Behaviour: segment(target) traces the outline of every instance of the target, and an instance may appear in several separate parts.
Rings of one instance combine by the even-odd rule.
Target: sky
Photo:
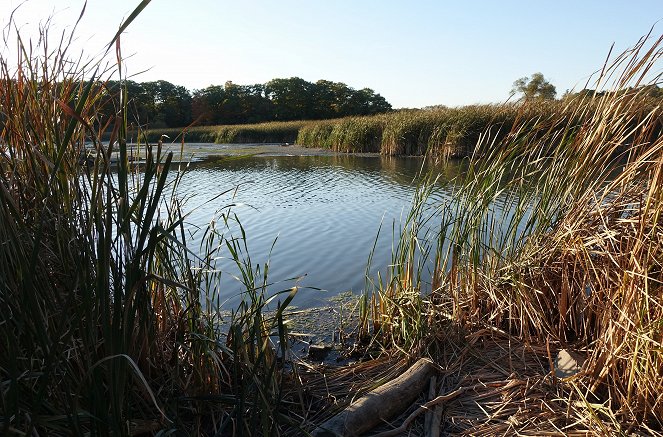
[[[663,34],[663,1],[635,0],[482,1],[302,0],[153,0],[122,36],[122,53],[125,58],[124,70],[135,81],[165,80],[194,90],[231,81],[237,84],[264,83],[274,78],[300,77],[312,82],[322,79],[345,83],[355,89],[370,88],[387,99],[394,108],[440,105],[456,106],[507,101],[515,79],[540,71],[556,87],[559,95],[570,89],[582,89],[590,76],[602,66],[613,42],[616,54],[633,45],[654,26],[653,36]],[[76,31],[75,49],[91,56],[101,53],[122,22],[140,4],[139,0],[88,0],[84,16]],[[0,23],[5,30],[10,14],[18,6],[14,17],[23,37],[36,38],[39,23],[51,16],[55,30],[71,29],[84,5],[84,0],[0,0]],[[3,56],[14,60],[16,48],[11,42],[0,49]]]

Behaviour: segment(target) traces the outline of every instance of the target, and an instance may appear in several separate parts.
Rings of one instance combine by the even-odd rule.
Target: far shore
[[[347,155],[347,153],[334,151],[329,149],[305,147],[299,145],[283,143],[260,143],[238,144],[194,143],[168,143],[162,145],[162,152],[173,152],[173,162],[199,162],[206,161],[215,157],[229,157],[252,156],[272,157],[283,156],[332,156]],[[129,143],[128,152],[131,160],[142,161],[146,155],[146,144]],[[119,152],[116,145],[111,156],[111,160],[114,164],[119,158]],[[352,155],[363,156],[380,156],[380,153],[355,153]]]

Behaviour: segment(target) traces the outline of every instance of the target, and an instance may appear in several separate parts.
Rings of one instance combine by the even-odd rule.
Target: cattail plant
[[[204,232],[200,250],[189,247],[185,199],[178,197],[178,185],[186,170],[172,166],[172,153],[165,153],[161,142],[146,143],[137,135],[145,159],[132,161],[127,143],[126,88],[114,95],[105,84],[114,73],[123,83],[119,35],[150,1],[143,1],[122,26],[111,46],[118,57],[114,67],[104,59],[86,62],[69,59],[68,34],[53,48],[47,27],[42,28],[38,41],[26,41],[14,25],[17,61],[0,58],[0,325],[0,432],[4,435],[60,434],[129,435],[163,432],[252,435],[259,428],[265,435],[279,432],[282,363],[276,361],[273,337],[280,338],[281,357],[287,344],[283,312],[297,290],[291,290],[266,313],[266,267],[254,267],[245,248],[246,237],[229,207],[220,209]],[[241,305],[224,320],[219,307],[224,290],[215,261],[221,256],[230,257],[242,268],[245,293]],[[217,195],[231,203],[232,190]]]

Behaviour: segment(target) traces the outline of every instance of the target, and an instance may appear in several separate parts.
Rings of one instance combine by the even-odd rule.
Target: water
[[[231,211],[237,214],[245,230],[253,265],[269,262],[270,291],[274,292],[297,285],[302,287],[293,304],[300,307],[319,306],[336,294],[348,291],[359,294],[365,286],[365,270],[372,247],[376,243],[371,274],[376,275],[378,269],[385,273],[392,250],[392,224],[398,229],[409,209],[416,184],[415,178],[422,165],[421,159],[372,156],[266,156],[223,159],[196,165],[184,177],[179,188],[179,195],[188,197],[185,210],[193,210],[186,223],[190,231],[206,226],[224,205],[235,204]],[[240,284],[229,274],[222,278],[222,288],[230,306],[237,302]],[[458,166],[452,163],[444,168],[446,181],[457,174]],[[220,267],[230,273],[237,272],[228,261],[223,261]],[[237,186],[238,190],[208,202],[220,193]],[[202,232],[193,234],[192,241],[197,248]],[[444,189],[435,201],[444,202]],[[382,223],[381,237],[375,241]],[[298,276],[296,282],[286,280]],[[233,234],[240,235],[236,228]]]

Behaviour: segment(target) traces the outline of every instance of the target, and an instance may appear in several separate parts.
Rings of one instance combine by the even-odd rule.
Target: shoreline
[[[184,144],[170,143],[162,145],[162,153],[173,153],[172,163],[200,164],[212,161],[218,158],[265,157],[293,157],[316,156],[340,156],[377,157],[384,156],[376,152],[341,152],[323,148],[307,147],[295,144],[284,145],[279,143],[218,144],[214,143],[191,143]],[[134,165],[143,163],[146,157],[146,144],[127,143],[127,152],[130,163]],[[94,149],[90,148],[85,151],[86,155],[81,155],[81,162],[93,163],[95,155]],[[116,166],[119,160],[119,152],[116,145],[110,156],[111,165]],[[419,155],[404,155],[397,158],[418,159],[424,158]],[[152,148],[157,145],[151,144]]]

